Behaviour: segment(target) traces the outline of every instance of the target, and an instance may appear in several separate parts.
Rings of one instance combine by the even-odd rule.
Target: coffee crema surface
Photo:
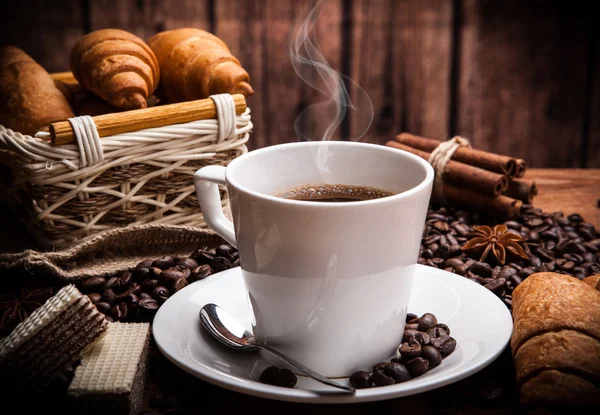
[[[313,184],[309,185],[305,185],[289,189],[275,194],[274,196],[285,199],[304,201],[327,202],[349,202],[362,201],[382,198],[394,195],[394,193],[374,188],[361,186],[336,184]]]

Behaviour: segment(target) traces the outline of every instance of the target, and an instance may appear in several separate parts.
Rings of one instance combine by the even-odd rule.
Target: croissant
[[[183,28],[161,32],[153,36],[148,42],[159,62],[161,73],[161,87],[157,93],[171,102],[179,102],[206,98],[212,94],[225,93],[235,94],[240,93],[248,97],[254,93],[249,81],[249,76],[240,63],[230,52],[225,43],[218,37],[210,33],[199,29],[189,28]]]
[[[109,103],[114,107],[126,110],[143,108],[147,107],[147,99],[155,90],[159,83],[160,75],[158,63],[155,55],[143,40],[128,32],[116,29],[105,29],[92,32],[81,38],[72,50],[70,61],[71,70],[74,76],[82,86],[91,91]]]
[[[32,135],[56,121],[62,121],[75,116],[68,102],[55,84],[49,73],[24,51],[14,46],[0,47],[0,124],[20,133]]]
[[[521,406],[528,407],[550,406],[554,408],[566,408],[580,411],[600,405],[600,390],[598,386],[600,379],[600,292],[588,284],[568,275],[546,272],[541,272],[528,276],[513,292],[513,312],[514,326],[511,338],[511,348],[514,360],[517,386],[519,390]]]

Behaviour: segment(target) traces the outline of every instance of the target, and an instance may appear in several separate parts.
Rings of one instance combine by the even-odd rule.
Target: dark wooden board
[[[592,42],[590,50],[589,75],[588,107],[588,126],[587,130],[586,145],[583,149],[582,156],[582,166],[590,168],[600,168],[600,29],[594,24],[590,31],[590,41]]]
[[[448,136],[450,99],[450,76],[452,49],[452,29],[453,19],[452,0],[402,1],[384,0],[368,1],[364,0],[354,2],[352,48],[352,77],[371,97],[374,107],[374,122],[363,141],[383,142],[390,139],[402,130],[426,136],[442,139]],[[352,120],[354,135],[362,120]]]
[[[94,30],[106,28],[117,28],[130,31],[146,41],[153,35],[161,31],[185,27],[194,27],[206,30],[211,30],[209,0],[124,0],[116,2],[111,0],[95,0],[90,2],[89,12],[90,30]]]
[[[9,1],[0,1],[0,15],[2,19],[0,26],[0,44],[14,45],[22,49],[34,59],[49,72],[59,72],[69,70],[69,60],[71,49],[84,33],[84,12],[81,1],[60,1],[54,2],[39,0]]]
[[[265,107],[266,103],[265,86],[266,81],[264,69],[266,55],[265,46],[266,27],[264,23],[265,19],[265,5],[263,0],[250,2],[243,0],[216,0],[215,5],[214,24],[215,32],[228,46],[231,52],[235,56],[250,75],[250,82],[256,93],[247,99],[247,103],[251,110],[251,115],[254,128],[247,146],[251,149],[267,146],[266,121]]]
[[[583,138],[588,66],[588,17],[592,11],[584,4],[572,7],[561,1],[523,1],[514,0],[499,2],[487,0],[465,0],[460,3],[459,49],[460,53],[458,99],[456,108],[458,133],[471,139],[473,145],[481,149],[523,158],[532,166],[573,167],[579,166]]]

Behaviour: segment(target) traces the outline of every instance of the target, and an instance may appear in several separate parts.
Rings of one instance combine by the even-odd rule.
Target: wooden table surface
[[[546,211],[562,211],[567,215],[573,213],[579,213],[585,220],[594,224],[596,228],[600,228],[600,208],[598,204],[600,199],[600,169],[529,169],[524,178],[537,181],[539,192],[533,201],[533,205]]]
[[[406,413],[427,414],[514,414],[518,413],[517,393],[514,387],[514,375],[510,351],[508,347],[501,356],[484,369],[463,380],[435,390],[404,398],[350,405],[302,404],[282,402],[254,397],[230,391],[203,381],[188,374],[171,363],[155,349],[152,354],[148,395],[154,409],[164,404],[165,413],[204,413],[219,414],[242,413],[267,413],[304,414],[308,410],[312,414],[402,414]],[[600,197],[600,170],[534,169],[529,169],[525,178],[536,180],[540,192],[532,204],[546,211],[562,211],[566,214],[579,213],[588,221],[600,228],[600,209],[597,204]],[[32,247],[31,242],[11,213],[0,214],[0,224],[3,230],[0,252],[16,252],[26,247]],[[182,410],[172,412],[177,407]]]

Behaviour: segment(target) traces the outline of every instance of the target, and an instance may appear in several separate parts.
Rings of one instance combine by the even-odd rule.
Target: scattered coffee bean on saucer
[[[281,369],[275,366],[270,366],[261,373],[260,380],[261,383],[269,384],[271,385],[292,388],[296,385],[297,381],[296,375],[291,371],[285,368]]]
[[[405,382],[422,375],[428,371],[442,364],[443,359],[448,356],[456,349],[456,340],[450,336],[450,329],[445,323],[439,323],[435,315],[431,313],[426,313],[419,317],[415,314],[407,313],[405,329],[402,342],[398,349],[398,357],[392,358],[390,362],[379,362],[374,365],[371,373],[364,371],[354,372],[349,379],[351,385],[358,389],[381,386],[385,386]]]

